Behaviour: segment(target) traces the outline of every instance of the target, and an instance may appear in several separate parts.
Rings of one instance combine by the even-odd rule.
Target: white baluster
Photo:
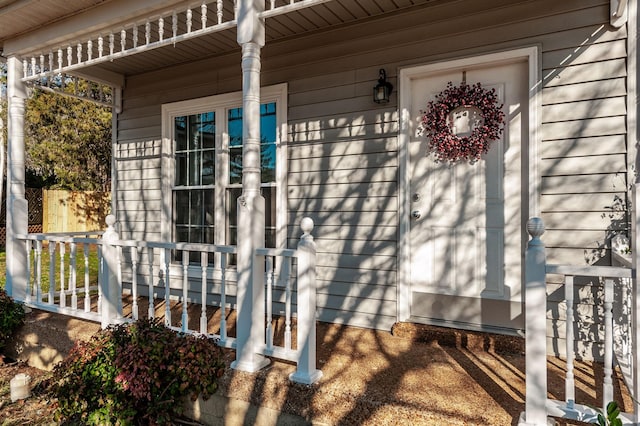
[[[62,49],[58,49],[58,58],[57,56],[58,64],[58,70],[61,71],[63,66],[63,51]]]
[[[609,278],[605,278],[604,297],[604,314],[605,330],[604,353],[604,366],[603,389],[603,396],[602,407],[606,413],[606,407],[609,402],[613,401],[613,383],[612,379],[613,369],[613,301],[614,297],[613,284],[613,279]]]
[[[77,247],[75,241],[70,244],[71,253],[70,251],[70,259],[69,288],[71,292],[71,306],[73,310],[77,310],[77,288],[76,284],[77,274],[76,268],[77,262],[76,264]]]
[[[182,324],[181,329],[182,332],[186,332],[188,328],[188,313],[187,309],[188,291],[188,272],[190,251],[183,251],[182,256],[183,281],[182,282],[182,316],[181,320]]]
[[[223,19],[223,0],[217,0],[216,4],[217,8],[217,20],[218,24],[221,24]]]
[[[65,278],[65,267],[64,260],[66,252],[66,246],[64,242],[60,242],[59,245],[60,267],[60,292],[59,305],[62,307],[66,307],[66,299]]]
[[[102,310],[102,301],[103,297],[102,286],[99,280],[103,279],[104,271],[103,265],[104,263],[102,259],[103,258],[102,253],[102,245],[99,245],[97,248],[99,263],[99,268],[98,290],[97,313],[101,314]]]
[[[285,343],[285,349],[290,350],[292,349],[292,333],[291,326],[292,306],[291,275],[291,257],[288,256],[283,259],[280,276],[284,282],[285,288],[285,331],[284,335]]]
[[[112,55],[114,54],[115,44],[115,37],[113,33],[110,33],[109,36],[109,54]]]
[[[55,250],[56,246],[55,242],[49,240],[49,288],[47,304],[54,304],[55,278]]]
[[[122,246],[117,246],[116,249],[117,274],[117,283],[119,291],[117,305],[117,318],[122,318],[122,314],[123,310],[122,308],[123,304],[122,300],[123,298],[123,294],[122,263],[123,259],[122,252]]]
[[[229,253],[221,253],[220,267],[221,271],[221,293],[220,308],[221,312],[220,329],[220,340],[223,345],[226,341],[227,337],[226,314],[226,269]]]
[[[132,316],[133,320],[138,320],[138,289],[137,291],[138,283],[138,247],[131,247],[130,251],[132,260]]]
[[[273,348],[273,324],[272,326],[273,318],[272,312],[273,300],[273,285],[274,269],[273,264],[274,264],[272,256],[266,256],[265,260],[266,262],[266,309],[266,346],[269,351]]]
[[[102,36],[100,35],[98,38],[98,56],[100,59],[103,55],[104,49],[104,40]]]
[[[169,268],[170,264],[170,249],[162,249],[161,252],[161,260],[160,260],[164,277],[165,293],[165,322],[164,320],[166,326],[171,326],[170,286]]]
[[[175,39],[177,37],[178,27],[178,20],[177,13],[174,11],[173,10],[172,17],[172,37]],[[174,47],[175,45],[175,40],[174,42]]]
[[[208,335],[207,318],[207,277],[208,257],[208,253],[203,251],[201,254],[201,306],[200,329],[200,333],[204,335]]]
[[[568,409],[573,409],[575,401],[574,356],[574,328],[575,324],[574,311],[574,295],[574,276],[566,276],[565,280],[566,321],[565,325],[566,331],[566,367],[565,390],[565,398]]]
[[[151,26],[149,21],[148,20],[145,24],[145,40],[147,45],[150,44],[151,34]]]
[[[154,249],[150,247],[147,250],[148,259],[149,267],[149,297],[148,318],[151,319],[155,318],[155,311],[154,288]]]
[[[53,72],[54,68],[54,55],[53,51],[50,51],[48,55],[48,70],[49,72]],[[49,86],[51,78],[49,78],[48,83]]]
[[[204,29],[207,27],[207,6],[204,0],[201,6],[201,28]]]
[[[83,246],[84,262],[84,312],[91,312],[90,286],[90,270],[89,266],[90,246],[86,242]]]
[[[77,63],[81,63],[82,61],[82,53],[83,47],[81,43],[78,43],[77,46]]]
[[[158,21],[158,33],[159,41],[163,41],[164,39],[164,18],[160,17]]]
[[[23,77],[26,78],[27,78],[28,74],[28,64],[27,60],[23,60]]]
[[[88,40],[87,43],[87,60],[90,61],[92,60],[93,56],[93,44],[92,40]]]
[[[132,32],[133,44],[133,48],[137,48],[138,44],[138,26],[136,25],[134,25]]]
[[[120,51],[123,52],[126,50],[127,50],[127,32],[124,28],[120,30]]]
[[[27,259],[27,269],[26,267],[27,284],[25,301],[28,303],[32,301],[33,287],[33,281],[31,276],[31,272],[35,270],[35,253],[32,253],[32,244],[31,240],[26,240],[25,243],[26,247]],[[33,267],[32,266],[32,261],[34,262]]]
[[[41,54],[39,58],[40,69],[39,67],[40,74],[44,74],[45,71],[44,66],[44,55]]]
[[[35,295],[37,303],[42,303],[42,272],[41,268],[42,264],[42,241],[38,240],[36,243],[36,252],[35,277],[36,295]]]
[[[34,76],[37,74],[37,70],[36,59],[37,58],[33,57],[31,59],[31,75]]]
[[[73,48],[70,46],[68,46],[67,49],[67,65],[69,66],[73,65]]]
[[[192,29],[192,11],[189,7],[186,12],[186,21],[187,33],[191,33]]]
[[[275,0],[270,0],[270,9],[273,10],[275,9]]]

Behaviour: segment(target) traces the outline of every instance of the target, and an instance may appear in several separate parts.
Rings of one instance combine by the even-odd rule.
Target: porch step
[[[442,346],[453,347],[475,351],[506,353],[514,353],[523,354],[525,351],[525,339],[519,336],[507,335],[486,332],[472,331],[407,322],[398,322],[393,325],[392,332],[394,336],[418,342],[427,343],[436,343]]]

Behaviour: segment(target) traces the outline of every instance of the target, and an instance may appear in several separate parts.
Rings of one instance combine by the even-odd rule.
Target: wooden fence
[[[110,192],[50,190],[35,188],[26,188],[25,194],[28,202],[29,218],[28,233],[57,232],[79,232],[101,230],[106,229],[105,218],[110,212]],[[3,196],[0,214],[0,246],[4,247],[6,239],[6,201]],[[7,193],[3,190],[3,195]]]
[[[43,190],[42,199],[43,211],[43,233],[62,232],[79,232],[101,230],[106,228],[105,218],[110,212],[110,192],[85,191]]]

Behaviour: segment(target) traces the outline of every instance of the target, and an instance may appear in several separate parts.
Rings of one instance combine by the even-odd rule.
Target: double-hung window
[[[167,104],[162,106],[163,128],[163,199],[162,238],[168,241],[228,245],[237,245],[237,199],[242,194],[243,122],[247,118],[243,113],[241,92]],[[286,243],[286,150],[284,144],[286,133],[286,84],[262,89],[260,110],[261,150],[261,192],[265,200],[266,247],[284,247]]]

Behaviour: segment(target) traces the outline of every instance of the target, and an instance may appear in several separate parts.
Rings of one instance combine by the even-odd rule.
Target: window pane
[[[261,144],[261,183],[270,183],[276,181],[276,148],[275,144]]]
[[[242,164],[243,156],[242,147],[229,148],[229,184],[237,184],[242,183]]]
[[[276,170],[276,133],[277,128],[276,113],[276,103],[270,103],[261,105],[261,179],[262,183],[266,183],[275,182]]]
[[[226,244],[231,245],[237,244],[237,223],[238,225],[237,216],[238,211],[237,208],[237,199],[241,196],[242,192],[242,188],[231,188],[227,190],[227,196],[226,198],[228,215],[227,220],[227,233]]]
[[[178,225],[189,224],[189,219],[188,215],[189,209],[189,191],[176,191],[175,194],[175,223]]]
[[[242,144],[243,129],[242,128],[242,108],[233,108],[228,111],[228,123],[229,145],[231,147],[237,146],[241,146]]]
[[[193,225],[204,225],[204,220],[203,213],[204,209],[203,202],[203,191],[191,191],[190,217],[190,223]]]
[[[202,185],[210,185],[215,183],[215,151],[211,150],[202,152],[202,172],[201,181]]]
[[[176,153],[176,159],[175,157],[176,167],[176,177],[175,182],[176,186],[186,186],[188,182],[188,176],[187,157],[186,153],[182,152],[183,153]]]
[[[214,212],[214,189],[207,189],[205,190],[188,190],[174,191],[175,203],[175,241],[180,242],[205,243],[214,243]]]
[[[215,112],[208,112],[201,115],[201,119],[202,123],[200,129],[202,133],[202,147],[205,149],[211,149],[215,148]]]
[[[187,118],[183,116],[179,117],[176,117],[174,121],[174,127],[175,147],[176,151],[185,150],[187,145],[187,130],[186,128]]]
[[[187,149],[192,150],[202,149],[201,139],[200,124],[200,115],[190,115],[189,118],[189,137]]]
[[[201,151],[193,151],[189,153],[189,165],[188,163],[190,177],[189,178],[188,185],[192,186],[197,185],[201,185]]]

